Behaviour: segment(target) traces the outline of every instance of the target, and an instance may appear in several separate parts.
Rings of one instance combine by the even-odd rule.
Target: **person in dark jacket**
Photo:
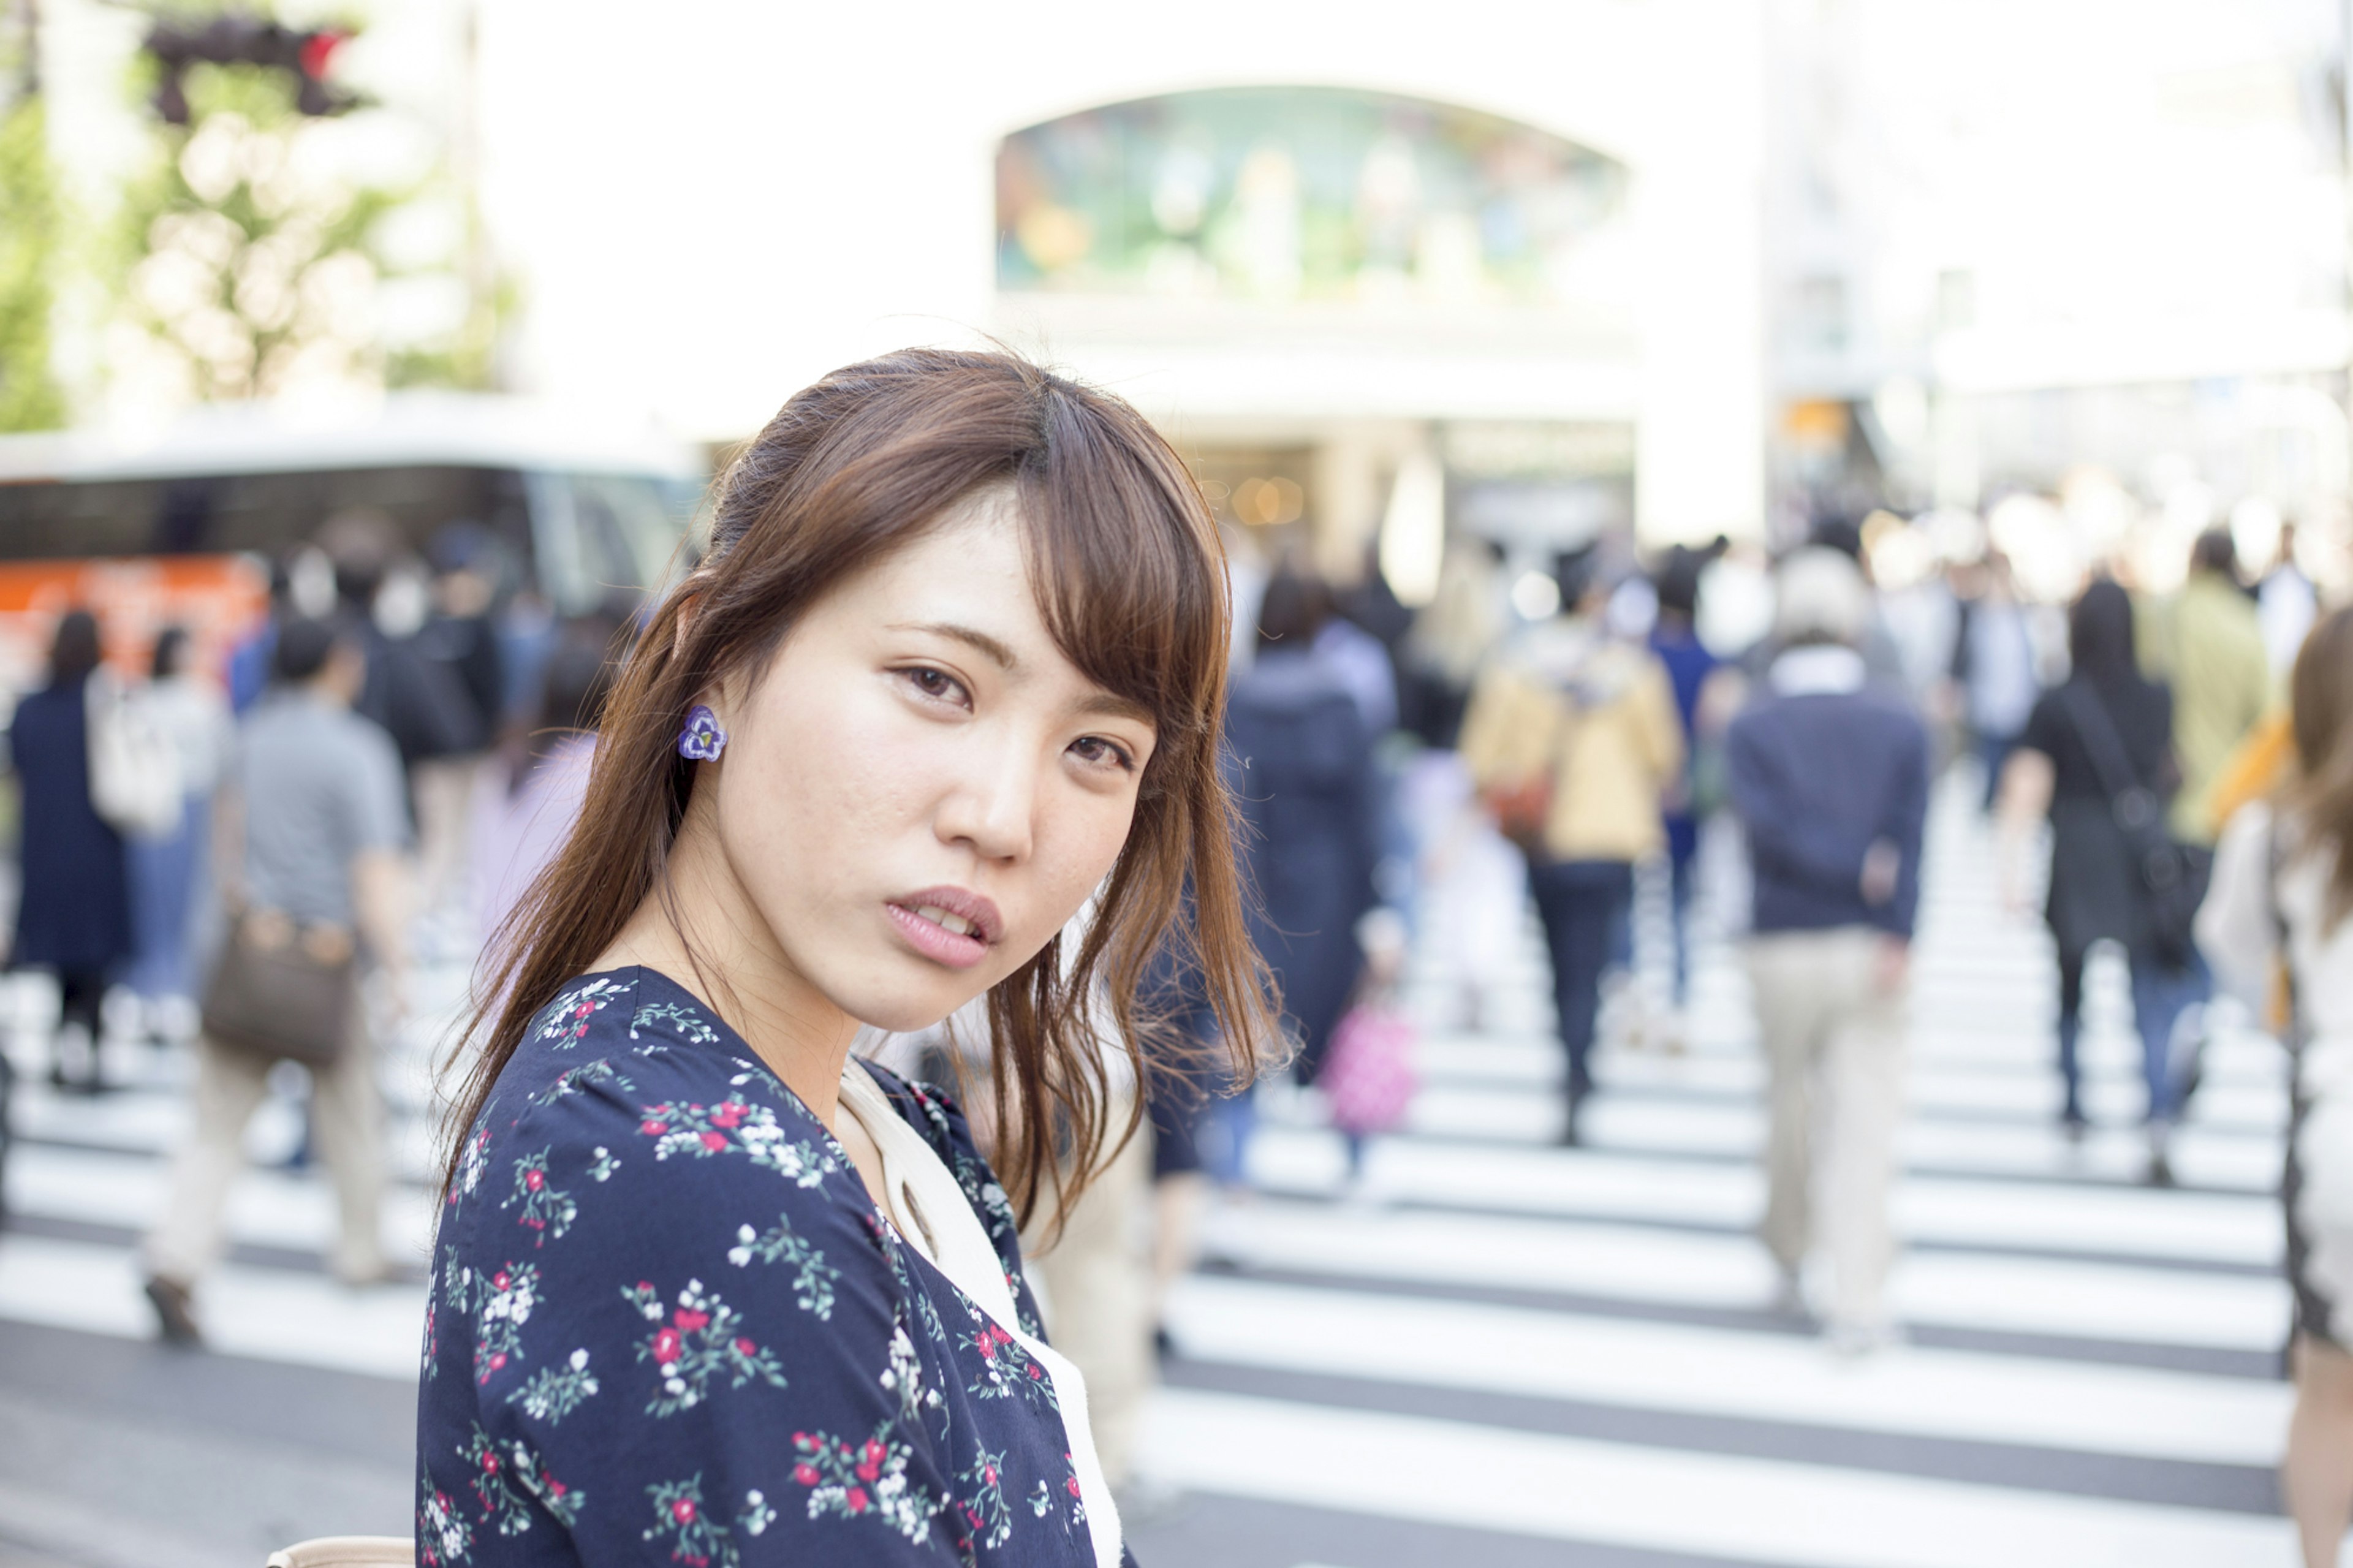
[[[48,687],[26,697],[17,706],[8,738],[21,795],[19,862],[23,878],[13,959],[17,965],[51,968],[58,977],[62,996],[61,1021],[55,1038],[52,1082],[81,1092],[97,1092],[103,1087],[99,1053],[100,1006],[111,972],[132,956],[135,949],[123,840],[92,805],[86,686],[101,661],[99,626],[89,611],[75,610],[63,616],[54,637]]]
[[[1302,1082],[1312,1082],[1363,967],[1355,924],[1374,905],[1378,829],[1373,740],[1346,681],[1313,650],[1329,597],[1313,578],[1286,570],[1271,580],[1260,611],[1258,658],[1234,682],[1228,707],[1229,766],[1245,825],[1245,854],[1258,900],[1250,934],[1278,979],[1288,1027],[1295,1031],[1301,1047],[1293,1071]]]
[[[2015,911],[2025,909],[2023,852],[2034,825],[2047,815],[2052,826],[2051,874],[2044,912],[2055,942],[2059,969],[2058,1055],[2064,1089],[2063,1121],[2072,1133],[2085,1127],[2078,1058],[2084,973],[2089,950],[2101,940],[2119,942],[2126,955],[2147,1088],[2148,1181],[2169,1184],[2168,1142],[2180,1085],[2173,1069],[2173,1035],[2184,1011],[2205,993],[2206,973],[2193,954],[2168,960],[2152,926],[2134,856],[2095,758],[2111,744],[2120,751],[2137,785],[2159,804],[2177,794],[2181,775],[2175,758],[2172,692],[2142,676],[2137,658],[2135,609],[2126,589],[2105,578],[2089,584],[2070,612],[2070,679],[2038,700],[2003,775],[2000,808],[2003,898]]]
[[[1835,1350],[1868,1352],[1891,1335],[1883,1290],[1894,1249],[1888,1208],[1904,1087],[1904,1009],[1930,776],[1930,747],[1926,729],[1902,697],[1871,684],[1859,646],[1873,622],[1871,595],[1854,563],[1831,550],[1796,551],[1781,568],[1776,626],[1783,649],[1768,668],[1764,693],[1732,725],[1725,741],[1729,794],[1747,832],[1755,892],[1748,963],[1770,1080],[1768,1199],[1762,1237],[1782,1272],[1784,1308],[1801,1308],[1800,1270],[1818,1237],[1830,1265],[1829,1336]],[[1812,1171],[1824,1168],[1818,1214]]]
[[[482,721],[463,685],[448,668],[427,658],[413,637],[393,637],[381,627],[375,614],[377,598],[400,555],[403,542],[390,520],[370,510],[340,512],[321,527],[316,542],[333,565],[339,626],[366,658],[366,681],[352,710],[389,732],[407,770],[418,763],[478,750],[483,742]]]

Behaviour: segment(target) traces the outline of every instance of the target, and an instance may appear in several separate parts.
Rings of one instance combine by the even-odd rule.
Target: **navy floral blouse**
[[[575,981],[533,1023],[468,1140],[440,1220],[425,1333],[419,1416],[418,1563],[431,1568],[628,1564],[1092,1564],[1093,1548],[1053,1384],[1031,1356],[886,1224],[846,1153],[801,1100],[682,987],[640,967]],[[1001,1258],[1024,1334],[1039,1334],[1008,1203],[950,1099],[869,1066],[888,1098],[952,1170]]]

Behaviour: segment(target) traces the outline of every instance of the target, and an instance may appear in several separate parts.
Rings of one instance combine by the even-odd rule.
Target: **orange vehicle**
[[[271,405],[215,405],[143,437],[88,430],[0,437],[0,713],[42,679],[49,639],[59,616],[79,605],[100,616],[110,661],[135,673],[164,625],[188,626],[201,667],[216,670],[267,615],[273,566],[290,561],[326,518],[364,508],[391,518],[419,554],[452,522],[472,522],[496,543],[503,598],[560,616],[596,609],[617,591],[652,589],[671,568],[709,468],[701,450],[641,429],[616,428],[521,399],[453,394],[396,393],[353,417],[324,417]]]

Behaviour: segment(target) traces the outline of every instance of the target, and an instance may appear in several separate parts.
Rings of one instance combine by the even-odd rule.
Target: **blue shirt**
[[[469,1135],[438,1226],[420,1387],[418,1562],[432,1568],[633,1564],[747,1568],[764,1564],[1092,1564],[1092,1547],[1053,1384],[1031,1356],[886,1224],[840,1144],[735,1034],[666,976],[640,967],[579,978],[536,1017]],[[1009,1208],[952,1100],[869,1066],[888,1099],[951,1169],[997,1250],[1025,1334],[1039,1334]]]

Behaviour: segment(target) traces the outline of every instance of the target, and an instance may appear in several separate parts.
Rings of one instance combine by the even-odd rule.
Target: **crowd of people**
[[[1231,567],[1239,631],[1224,705],[1223,769],[1240,816],[1249,937],[1280,995],[1286,1058],[1274,1077],[1122,1068],[1113,1098],[1147,1126],[1071,1210],[1031,1235],[1050,1324],[1095,1391],[1094,1435],[1110,1483],[1121,1487],[1165,1292],[1193,1262],[1212,1195],[1246,1188],[1257,1101],[1326,1115],[1347,1138],[1349,1182],[1364,1194],[1366,1137],[1397,1125],[1411,1092],[1410,1041],[1397,993],[1409,944],[1443,985],[1424,1021],[1476,1026],[1529,911],[1541,933],[1561,1055],[1559,1142],[1582,1142],[1601,1041],[1684,1050],[1696,910],[1741,940],[1768,1092],[1762,1241],[1780,1270],[1783,1308],[1814,1316],[1840,1353],[1864,1354],[1895,1334],[1883,1288],[1896,1251],[1889,1213],[1905,1090],[1906,990],[1931,790],[1947,762],[1978,770],[2007,907],[2029,920],[2039,886],[2055,972],[2056,1120],[2073,1137],[2091,1124],[2081,1066],[2085,970],[2105,943],[2123,954],[2144,1068],[2147,1182],[2172,1182],[2173,1130],[2198,1088],[2218,986],[2297,1047],[2287,1201],[2299,1399],[2285,1474],[2312,1562],[2332,1561],[2353,1497],[2353,610],[2327,611],[2292,564],[2248,583],[2225,531],[2200,536],[2179,589],[2153,595],[2095,573],[2065,608],[2063,647],[1994,552],[1948,566],[1936,616],[1876,592],[1858,531],[1828,526],[1770,565],[1722,542],[1641,559],[1605,538],[1552,561],[1556,610],[1529,617],[1498,546],[1456,539],[1426,608],[1407,611],[1378,576],[1336,585],[1299,560]],[[400,1015],[412,948],[449,960],[497,934],[580,817],[599,716],[637,625],[630,606],[558,624],[534,606],[487,532],[454,522],[419,556],[385,517],[345,514],[280,569],[269,621],[206,670],[186,628],[166,628],[131,682],[87,610],[58,622],[47,686],[19,700],[8,731],[22,824],[13,964],[54,973],[61,996],[50,1073],[65,1091],[105,1093],[108,1036],[193,1047],[195,1122],[145,1253],[149,1294],[167,1339],[200,1340],[199,1282],[221,1247],[225,1197],[280,1056],[310,1066],[307,1149],[334,1177],[343,1225],[333,1271],[353,1284],[385,1277],[377,1212],[386,1178],[375,1047]],[[301,972],[319,1000],[314,1047],[240,1037],[208,993],[237,963]],[[1215,1031],[1198,973],[1164,962],[1149,984],[1176,1034]],[[951,1023],[879,1047],[948,1078],[980,1032]],[[1656,876],[1668,950],[1637,964],[1636,889]],[[1710,600],[1770,602],[1759,637],[1708,636]]]
[[[378,1222],[387,1176],[377,1048],[405,1015],[414,949],[439,961],[472,951],[475,932],[493,931],[576,816],[586,742],[629,628],[629,606],[556,623],[545,615],[484,529],[459,520],[438,530],[419,552],[388,516],[358,510],[329,518],[308,544],[277,565],[269,616],[200,669],[191,627],[166,625],[142,651],[146,679],[125,679],[93,612],[76,608],[57,623],[46,685],[19,700],[8,731],[21,827],[12,966],[53,973],[60,997],[48,1079],[63,1093],[106,1095],[127,1050],[184,1048],[194,1052],[194,1131],[173,1167],[167,1204],[144,1247],[149,1294],[167,1339],[198,1341],[195,1288],[220,1248],[228,1187],[244,1163],[244,1128],[269,1094],[275,1063],[296,1058],[310,1069],[298,1165],[316,1160],[334,1179],[342,1229],[332,1271],[354,1285],[389,1278]],[[306,994],[322,997],[311,1049],[272,1037],[242,1038],[215,1010],[223,973],[241,953],[251,957],[263,1005],[301,1015]]]

